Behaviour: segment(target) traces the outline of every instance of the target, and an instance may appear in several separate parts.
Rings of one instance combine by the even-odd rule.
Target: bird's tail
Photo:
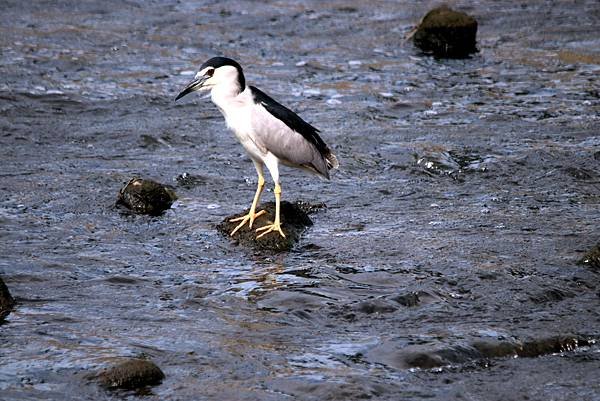
[[[327,165],[328,170],[337,169],[339,168],[339,163],[337,157],[330,151],[326,154],[325,158]]]

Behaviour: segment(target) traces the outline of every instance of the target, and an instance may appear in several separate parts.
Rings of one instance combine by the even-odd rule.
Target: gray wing
[[[285,164],[297,167],[306,168],[329,179],[329,169],[337,167],[337,161],[327,146],[318,134],[318,130],[303,120],[296,114],[271,98],[263,92],[252,86],[250,86],[252,93],[257,113],[254,123],[258,135],[266,148]]]
[[[284,164],[293,167],[303,168],[309,170],[326,178],[329,178],[329,171],[327,161],[314,145],[308,141],[300,134],[292,130],[280,120],[271,115],[262,105],[256,105],[256,111],[252,116],[253,126],[259,145],[273,154]]]

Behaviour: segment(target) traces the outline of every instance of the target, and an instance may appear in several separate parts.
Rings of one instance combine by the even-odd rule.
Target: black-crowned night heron
[[[280,211],[281,185],[279,175],[279,164],[299,168],[329,179],[329,171],[338,167],[338,160],[318,134],[319,130],[307,123],[296,114],[253,86],[246,86],[245,78],[241,67],[236,61],[223,57],[214,57],[204,63],[192,82],[176,96],[176,100],[194,91],[211,91],[211,99],[224,116],[227,124],[247,152],[253,162],[258,174],[258,186],[249,213],[245,216],[230,221],[239,223],[231,233],[232,236],[247,223],[251,229],[255,219],[266,212],[256,210],[265,182],[263,175],[263,165],[267,166],[275,185],[274,190],[276,205],[275,221],[255,231],[262,232],[257,239],[275,230],[285,237],[280,225]]]

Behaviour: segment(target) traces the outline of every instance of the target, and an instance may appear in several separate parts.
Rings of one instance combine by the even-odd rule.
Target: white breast
[[[254,132],[252,113],[255,106],[250,93],[246,91],[233,98],[215,98],[213,91],[212,101],[218,106],[226,121],[227,126],[234,134],[238,140],[252,158],[258,160],[263,160],[267,153],[266,149],[259,143],[255,140],[256,136]]]

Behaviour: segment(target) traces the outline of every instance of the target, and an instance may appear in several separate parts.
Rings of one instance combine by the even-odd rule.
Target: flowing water
[[[576,263],[598,240],[600,189],[600,9],[597,1],[458,1],[451,4],[479,20],[478,54],[467,60],[438,60],[421,54],[402,38],[435,2],[385,1],[229,1],[63,2],[3,1],[0,5],[0,252],[0,274],[19,304],[0,328],[0,400],[103,400],[139,397],[135,393],[107,392],[85,377],[123,357],[149,356],[166,373],[166,379],[143,397],[149,400],[352,400],[448,400],[599,400],[600,273]],[[325,203],[327,207],[312,215],[314,224],[292,252],[275,255],[256,254],[223,238],[214,228],[221,220],[250,206],[256,183],[254,168],[210,101],[194,94],[174,104],[174,98],[208,57],[221,54],[237,59],[245,68],[247,80],[298,112],[318,128],[340,159],[341,168],[329,183],[290,169],[283,170],[283,199]],[[113,206],[119,189],[134,175],[173,185],[180,199],[161,217],[123,215]],[[501,353],[498,344],[526,344],[541,352]],[[559,338],[571,339],[551,348],[543,345]],[[496,344],[493,352],[482,352],[481,344]]]

